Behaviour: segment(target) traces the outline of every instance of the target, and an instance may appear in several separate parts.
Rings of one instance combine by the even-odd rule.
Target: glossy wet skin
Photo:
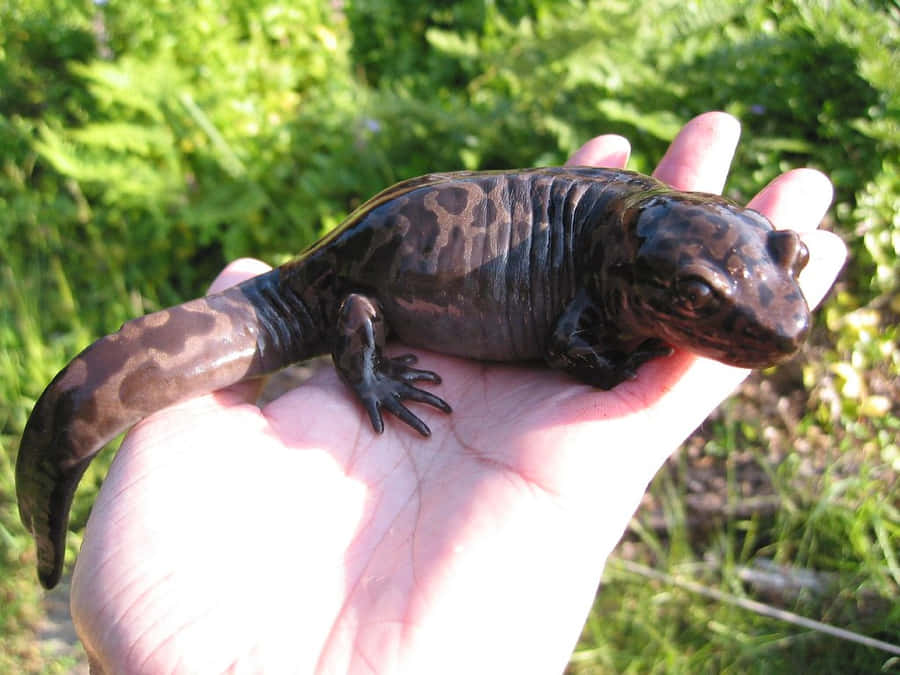
[[[50,384],[34,408],[20,445],[16,474],[20,515],[38,543],[39,577],[47,588],[57,583],[62,567],[68,510],[80,475],[103,444],[139,419],[177,401],[267,373],[317,354],[330,352],[341,378],[354,392],[378,432],[382,430],[384,409],[427,437],[429,427],[403,403],[412,400],[449,413],[449,404],[414,385],[419,381],[440,383],[438,374],[413,368],[413,357],[386,358],[382,352],[388,332],[411,345],[472,358],[505,360],[540,359],[584,382],[606,389],[635,376],[641,364],[679,347],[738,366],[767,366],[793,355],[809,331],[809,311],[795,279],[809,256],[795,233],[775,230],[762,216],[712,195],[675,192],[650,177],[614,169],[555,168],[504,172],[434,174],[398,184],[365,203],[341,227],[292,262],[231,289],[135,320],[87,348]]]
[[[339,231],[298,261],[285,266],[283,283],[321,298],[318,282],[327,292],[365,289],[379,300],[392,333],[404,343],[471,358],[510,360],[544,358],[549,333],[580,285],[594,287],[593,298],[603,304],[616,276],[633,292],[627,306],[604,305],[603,313],[620,331],[660,336],[660,323],[679,320],[664,307],[679,294],[669,281],[639,277],[640,264],[671,272],[705,265],[732,289],[721,302],[749,318],[738,327],[721,314],[709,317],[704,326],[708,339],[724,347],[700,346],[701,336],[692,322],[682,331],[668,330],[665,338],[672,344],[737,365],[757,366],[774,363],[793,354],[805,338],[808,309],[794,277],[806,260],[805,247],[795,234],[785,233],[795,241],[796,255],[776,257],[768,248],[767,238],[774,228],[761,216],[713,195],[684,196],[648,177],[621,170],[571,168],[507,172],[456,173],[404,182],[377,196],[350,218],[351,229]],[[734,335],[749,323],[759,324],[756,342]],[[780,301],[766,307],[758,289],[772,289]],[[773,317],[789,317],[795,321],[768,334]],[[636,213],[644,213],[640,233],[632,221]],[[589,255],[581,260],[585,241],[593,242]],[[635,242],[652,236],[641,249],[639,259]],[[638,313],[645,321],[626,330]],[[658,307],[645,305],[654,293]],[[323,310],[323,324],[335,319]],[[680,242],[677,253],[665,247]],[[737,246],[726,260],[727,247]]]
[[[674,202],[664,195],[643,207],[634,228],[639,246],[621,284],[626,298],[621,311],[645,331],[667,342],[731,365],[750,368],[765,367],[793,356],[805,340],[810,326],[810,314],[795,278],[808,262],[809,254],[796,232],[775,230],[763,216],[751,210],[741,209],[713,195],[698,197],[697,205],[681,200]]]

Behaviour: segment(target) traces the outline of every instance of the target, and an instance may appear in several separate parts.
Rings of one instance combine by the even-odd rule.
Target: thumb
[[[273,268],[260,260],[249,258],[240,258],[229,263],[219,274],[212,283],[209,289],[208,293],[217,293],[253,277],[263,274]],[[235,384],[218,392],[222,396],[226,398],[227,403],[255,402],[259,396],[263,380],[254,380]]]

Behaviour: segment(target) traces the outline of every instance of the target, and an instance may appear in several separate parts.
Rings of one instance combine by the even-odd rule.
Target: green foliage
[[[102,230],[117,229],[130,248],[127,256],[158,279],[167,276],[155,267],[181,265],[179,276],[190,284],[180,292],[198,291],[191,269],[199,269],[199,280],[208,279],[225,257],[250,254],[271,256],[313,239],[321,219],[345,212],[345,193],[329,188],[322,178],[322,164],[341,158],[345,175],[350,169],[354,88],[334,25],[335,19],[315,1],[289,8],[269,3],[172,3],[157,3],[151,8],[120,4],[101,11],[103,49],[110,57],[70,67],[92,98],[91,122],[78,127],[43,124],[34,147],[56,171],[77,181],[90,203],[104,206],[91,217],[104,220]]]
[[[105,2],[25,0],[0,4],[0,440],[0,595],[20,602],[0,602],[0,635],[15,634],[35,618],[31,544],[19,526],[12,494],[12,460],[28,410],[44,385],[75,351],[128,318],[199,293],[227,259],[248,254],[279,263],[331,228],[364,199],[397,180],[429,171],[556,164],[597,132],[623,133],[633,144],[632,168],[650,171],[681,123],[705,109],[726,109],[742,120],[744,135],[727,192],[743,200],[783,170],[809,164],[829,174],[838,190],[827,224],[846,239],[852,255],[842,281],[821,316],[811,353],[776,400],[725,407],[700,445],[704,461],[723,462],[731,498],[740,491],[733,458],[749,451],[783,509],[775,515],[730,519],[707,539],[686,526],[683,466],[662,474],[653,491],[671,525],[660,533],[646,523],[635,524],[636,543],[661,568],[680,573],[711,557],[722,561],[721,585],[743,592],[734,570],[760,556],[840,574],[841,588],[864,589],[875,598],[895,598],[899,584],[897,499],[900,342],[900,15],[894,3],[798,0],[687,3],[568,0],[465,0],[453,3],[294,0]],[[786,654],[790,639],[773,624],[614,573],[573,664],[573,672],[722,669],[757,670],[761,662],[808,665],[809,652]],[[897,609],[882,612],[871,622],[821,600],[801,607],[813,614],[834,612],[867,630],[897,633]],[[29,639],[18,639],[0,670],[42,668]],[[73,523],[83,524],[102,466],[79,493]],[[803,388],[803,413],[787,425],[781,401]],[[847,671],[862,658],[854,650],[832,662]]]

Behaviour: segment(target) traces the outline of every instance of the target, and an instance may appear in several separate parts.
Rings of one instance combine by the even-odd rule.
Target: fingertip
[[[251,258],[239,258],[228,264],[219,274],[211,284],[208,292],[215,293],[271,270],[270,266],[259,260]]]
[[[847,259],[847,247],[844,241],[834,233],[820,230],[814,230],[803,234],[803,240],[807,247],[810,257],[808,264],[801,272],[798,280],[809,305],[812,309],[820,303],[834,283],[841,271]]]
[[[622,136],[614,134],[605,134],[594,138],[588,141],[577,150],[566,162],[566,166],[587,166],[621,168],[626,165],[630,154],[630,142]]]
[[[726,135],[730,138],[738,139],[741,132],[741,128],[740,121],[735,117],[729,113],[722,111],[707,111],[696,116],[687,123],[686,127],[703,127],[711,129],[716,133]]]
[[[815,168],[801,167],[786,172],[775,181],[785,177],[790,177],[791,180],[801,180],[807,183],[811,188],[816,187],[826,198],[830,202],[833,195],[833,186],[828,176]]]
[[[739,121],[730,114],[718,111],[704,113],[693,118],[683,127],[672,142],[653,175],[678,189],[716,193],[721,193],[740,137],[741,129]]]
[[[831,204],[833,196],[833,187],[829,178],[819,171],[808,168],[799,168],[784,173],[773,180],[752,199],[748,206],[764,214],[778,229],[790,229],[800,232],[809,232],[817,228]]]

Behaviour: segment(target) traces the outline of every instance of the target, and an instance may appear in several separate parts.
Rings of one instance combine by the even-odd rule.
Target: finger
[[[800,232],[814,231],[820,223],[832,200],[833,188],[828,178],[818,171],[811,169],[796,169],[778,176],[759,192],[747,206],[765,214],[778,229],[790,229]]]
[[[209,289],[208,293],[215,293],[271,270],[270,266],[258,260],[250,258],[241,258],[231,262],[223,269],[212,283]]]
[[[816,231],[832,200],[833,189],[828,178],[819,172],[811,169],[797,169],[783,174],[772,181],[752,199],[748,206],[759,211],[768,217],[776,228],[794,230],[802,233],[810,254],[809,262],[800,275],[799,281],[808,302],[812,308],[819,303],[831,287],[846,259],[847,249],[842,240],[831,232]]]
[[[209,293],[216,293],[241,282],[269,271],[271,267],[259,260],[248,258],[242,258],[231,262],[219,274],[210,286]],[[236,384],[221,390],[217,394],[222,397],[223,403],[255,402],[258,398],[264,381],[259,379]]]
[[[630,153],[630,145],[628,140],[621,136],[610,134],[606,134],[592,139],[579,148],[566,163],[566,166],[586,166],[623,168],[626,164]]]
[[[678,189],[716,193],[721,193],[740,135],[740,124],[733,116],[720,112],[709,112],[696,117],[687,123],[672,142],[654,173],[656,177]]]
[[[815,308],[820,303],[831,288],[840,272],[847,258],[847,248],[843,240],[835,234],[830,232],[817,230],[803,235],[803,240],[807,245],[810,255],[809,263],[800,274],[798,280],[807,301],[811,308]]]

